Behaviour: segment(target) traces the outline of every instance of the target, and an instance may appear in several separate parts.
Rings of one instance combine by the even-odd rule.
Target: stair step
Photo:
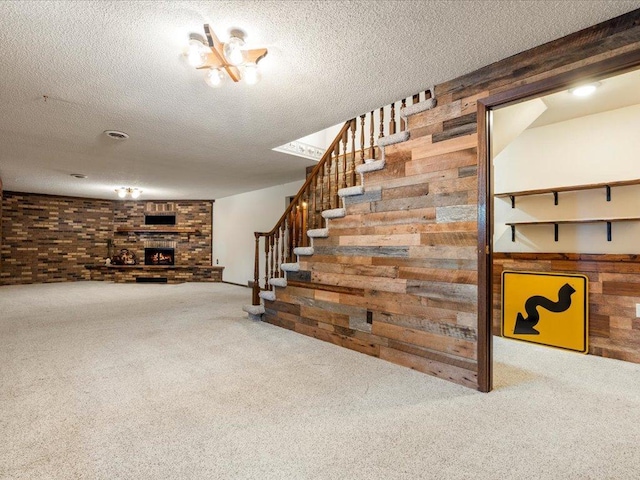
[[[376,171],[382,170],[385,166],[386,163],[385,160],[379,160],[375,161],[356,166],[356,172],[359,174]]]
[[[263,299],[264,300],[270,301],[274,301],[276,300],[276,296],[275,291],[272,291],[267,290],[259,292],[259,297]]]
[[[412,115],[434,108],[436,105],[436,98],[431,98],[424,101],[408,106],[401,110],[401,117],[406,118]]]
[[[265,313],[265,307],[262,305],[243,305],[242,310],[250,315],[257,316],[259,316]]]
[[[408,140],[410,136],[410,131],[402,131],[404,132],[399,132],[395,134],[389,135],[385,137],[379,138],[377,141],[379,147],[382,147],[399,143],[403,142]]]
[[[298,262],[294,263],[282,263],[280,267],[282,271],[289,272],[297,272],[300,270],[300,266]]]
[[[287,282],[285,278],[272,278],[267,282],[272,286],[279,287],[283,288],[287,286]]]
[[[294,248],[293,253],[298,256],[310,256],[314,254],[314,250],[313,247],[298,247]]]
[[[310,238],[327,238],[329,235],[328,228],[323,228],[319,229],[312,229],[307,231],[307,236]]]
[[[341,197],[346,197],[351,196],[360,195],[364,193],[364,187],[360,185],[344,188],[338,190],[338,196]]]
[[[345,217],[347,211],[343,208],[334,208],[336,209],[325,210],[321,213],[322,217],[326,219],[332,219],[341,218]]]

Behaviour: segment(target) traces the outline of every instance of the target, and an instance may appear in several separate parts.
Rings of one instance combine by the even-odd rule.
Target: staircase
[[[268,232],[255,232],[255,250],[252,304],[243,306],[243,310],[254,320],[260,320],[266,309],[260,300],[272,302],[277,300],[277,290],[287,288],[287,279],[296,279],[300,272],[300,258],[314,255],[314,239],[328,238],[330,233],[330,220],[346,217],[346,205],[372,200],[380,190],[366,188],[366,174],[384,169],[386,165],[385,148],[409,140],[410,134],[407,127],[408,117],[433,108],[437,104],[433,87],[412,97],[360,116],[346,122],[321,159],[308,176],[301,188],[272,230]],[[384,133],[385,111],[390,117],[388,135]],[[396,122],[396,106],[399,102],[400,119]]]

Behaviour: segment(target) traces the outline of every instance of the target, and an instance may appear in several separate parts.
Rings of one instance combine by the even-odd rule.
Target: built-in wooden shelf
[[[506,225],[511,226],[512,242],[515,242],[515,234],[517,226],[534,225],[554,225],[554,238],[557,243],[559,236],[559,224],[587,224],[606,223],[607,227],[607,241],[611,241],[611,224],[619,222],[639,221],[640,217],[620,217],[618,218],[593,218],[577,219],[555,220],[545,220],[523,221],[507,222]]]
[[[565,192],[599,189],[604,187],[606,194],[606,200],[610,202],[611,196],[611,188],[614,187],[634,185],[640,185],[640,179],[636,179],[632,180],[618,181],[600,183],[569,186],[558,187],[538,189],[499,193],[494,195],[496,198],[511,198],[512,208],[515,208],[515,201],[516,197],[545,194],[550,193],[554,195],[554,204],[558,206],[558,193]],[[585,222],[588,223],[595,223],[593,222]]]
[[[199,234],[202,232],[198,229],[185,227],[153,226],[137,227],[125,227],[121,226],[116,228],[116,233],[132,233],[136,234],[147,233],[176,233]]]

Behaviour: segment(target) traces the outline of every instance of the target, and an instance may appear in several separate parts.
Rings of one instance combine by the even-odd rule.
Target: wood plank
[[[625,296],[630,297],[640,297],[640,283],[636,282],[608,281],[604,281],[602,284],[602,290],[605,295]]]
[[[414,234],[379,235],[361,235],[339,236],[339,245],[346,246],[398,246],[421,245],[421,234],[416,233]]]
[[[318,272],[314,272],[312,276],[313,281],[319,283],[357,288],[363,286],[363,278],[358,275],[351,275],[337,274]],[[367,288],[390,292],[404,293],[406,290],[407,280],[403,279],[398,279],[383,277],[366,277],[366,284]],[[336,303],[339,301],[336,297]]]
[[[388,340],[387,345],[388,347],[417,356],[429,359],[434,361],[452,365],[474,372],[477,372],[477,361],[467,359],[432,350],[430,349],[409,344],[395,340]]]
[[[477,284],[477,271],[473,270],[465,270],[439,269],[412,267],[399,267],[398,278],[404,278],[414,280],[420,280],[441,282]]]
[[[455,366],[439,362],[426,358],[387,347],[380,347],[380,358],[425,373],[472,388],[477,388],[477,375],[472,371]]]
[[[374,321],[372,327],[372,332],[377,335],[419,346],[424,347],[469,359],[475,359],[476,355],[476,349],[475,342],[458,339],[390,324]]]
[[[423,316],[412,316],[408,315],[374,312],[373,317],[373,322],[379,322],[431,333],[438,335],[470,341],[477,341],[476,329],[458,325],[456,321],[456,313],[450,311],[438,309],[430,309],[428,313]]]
[[[435,156],[471,148],[476,148],[478,144],[478,136],[475,134],[466,135],[453,139],[440,142],[436,144],[430,144],[412,150],[412,158],[415,159]]]
[[[453,192],[444,194],[434,194],[421,197],[400,198],[391,200],[384,200],[376,202],[372,205],[372,211],[377,213],[382,212],[394,212],[408,210],[418,210],[427,208],[447,206],[463,205],[468,202],[468,197],[466,192]]]
[[[640,185],[640,179],[630,179],[630,180],[606,182],[600,183],[583,184],[570,186],[553,187],[527,190],[520,191],[496,193],[494,196],[499,198],[503,198],[513,196],[517,197],[524,196],[536,195],[566,192],[570,192],[586,190],[603,189],[608,186],[613,187],[633,185]]]
[[[467,166],[473,166],[477,165],[477,153],[476,148],[470,148],[468,149],[458,150],[440,155],[413,159],[406,164],[405,171],[407,176],[418,175],[426,173],[441,171],[445,171]]]

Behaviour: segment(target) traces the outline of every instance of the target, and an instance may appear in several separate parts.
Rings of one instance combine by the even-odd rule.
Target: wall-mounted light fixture
[[[139,197],[142,192],[143,191],[139,189],[134,187],[135,188],[127,187],[121,187],[115,190],[118,196],[118,197],[123,199],[127,197],[128,196],[132,198],[132,199],[136,199],[139,198]]]
[[[185,53],[190,64],[197,69],[203,69],[207,70],[205,81],[210,87],[216,87],[220,85],[225,77],[224,72],[235,82],[239,82],[242,78],[248,84],[256,84],[260,78],[258,67],[260,60],[266,56],[268,52],[266,48],[252,49],[244,49],[245,42],[239,33],[234,33],[226,43],[221,42],[207,23],[204,28],[207,40],[207,45],[198,34],[191,34],[188,48]]]

